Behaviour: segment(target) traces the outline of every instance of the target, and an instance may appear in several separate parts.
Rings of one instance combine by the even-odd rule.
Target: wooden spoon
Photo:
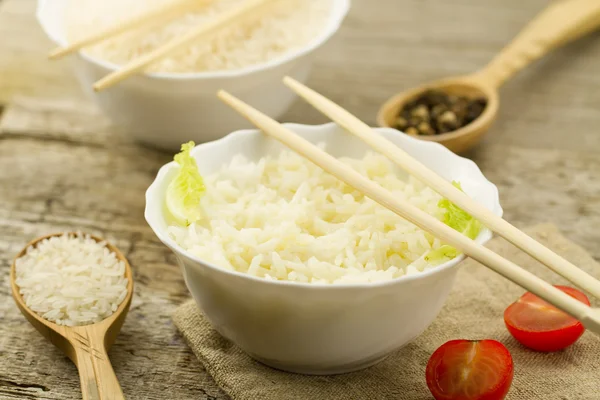
[[[454,131],[437,135],[426,136],[420,135],[419,139],[438,142],[457,153],[466,151],[475,145],[490,127],[496,118],[499,106],[498,89],[502,84],[519,71],[557,47],[590,33],[600,26],[600,0],[563,0],[555,1],[526,26],[524,30],[483,69],[470,75],[445,79],[420,86],[398,94],[388,100],[381,108],[377,117],[378,124],[383,127],[393,127],[395,119],[404,105],[429,89],[438,89],[454,95],[486,98],[488,103],[483,113],[473,122]]]
[[[11,267],[10,276],[12,294],[20,310],[30,323],[46,338],[65,353],[75,364],[79,371],[83,400],[115,400],[124,399],[122,391],[107,354],[107,350],[112,346],[121,328],[131,303],[133,288],[133,282],[131,268],[127,260],[117,248],[110,244],[106,243],[106,247],[117,256],[117,258],[125,263],[125,275],[128,280],[127,295],[118,308],[112,315],[100,322],[92,324],[72,327],[59,325],[47,320],[28,308],[22,298],[15,281],[16,277],[16,260],[24,255],[30,246],[35,246],[41,241],[50,237],[64,235],[64,233],[57,233],[38,238],[29,243],[16,257]],[[98,242],[104,242],[100,238],[90,235],[91,238]]]

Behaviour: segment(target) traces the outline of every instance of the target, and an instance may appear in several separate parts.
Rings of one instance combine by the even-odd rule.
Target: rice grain
[[[125,276],[125,264],[102,243],[98,243],[88,235],[76,234],[65,234],[61,236],[55,236],[42,240],[34,247],[29,247],[24,255],[15,261],[16,283],[26,306],[46,319],[57,324],[70,326],[85,325],[99,322],[113,314],[126,296],[128,280]]]

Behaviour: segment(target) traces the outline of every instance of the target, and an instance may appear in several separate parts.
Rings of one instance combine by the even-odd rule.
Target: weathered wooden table
[[[131,312],[110,355],[127,399],[226,399],[189,350],[170,321],[172,312],[188,295],[172,254],[157,240],[143,219],[144,193],[158,169],[173,155],[143,148],[118,135],[82,93],[65,62],[48,63],[44,55],[51,45],[34,22],[34,0],[5,0],[0,2],[0,102],[5,108],[0,120],[0,270],[5,278],[0,290],[0,399],[80,399],[77,369],[26,322],[9,296],[8,273],[12,258],[29,239],[51,232],[78,229],[105,236],[125,251],[135,271],[136,293]],[[526,71],[501,91],[502,105],[499,121],[478,148],[469,155],[499,187],[506,218],[519,226],[547,221],[557,223],[568,237],[583,245],[600,261],[600,99],[600,37],[599,33],[562,49]],[[548,0],[457,0],[356,0],[342,30],[321,55],[309,84],[372,124],[379,104],[395,91],[448,75],[463,74],[484,65]],[[321,115],[299,101],[284,120],[306,123],[323,123]]]

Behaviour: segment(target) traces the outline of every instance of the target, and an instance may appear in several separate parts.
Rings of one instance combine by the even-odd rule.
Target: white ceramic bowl
[[[145,218],[160,240],[174,251],[181,266],[187,286],[201,309],[216,330],[257,360],[279,369],[310,374],[324,374],[348,372],[374,364],[395,350],[405,345],[422,333],[437,315],[452,287],[462,256],[432,270],[382,283],[335,285],[315,285],[290,282],[271,281],[219,268],[190,254],[177,245],[166,232],[167,224],[163,210],[166,187],[176,172],[176,164],[171,162],[160,169],[156,178],[146,193]],[[456,155],[437,143],[421,141],[392,129],[381,128],[376,130],[447,179],[459,180],[467,194],[500,216],[502,212],[496,187],[485,178],[474,162]],[[203,175],[211,174],[227,163],[236,154],[240,153],[253,160],[281,150],[284,146],[256,130],[242,130],[217,141],[197,146],[192,152]],[[315,126],[285,124],[312,143],[325,142],[330,155],[360,157],[368,150],[364,143],[334,124]],[[486,228],[475,240],[485,244],[493,235]]]
[[[281,83],[282,77],[289,75],[304,83],[311,69],[314,52],[329,40],[337,30],[345,17],[350,6],[350,0],[335,0],[329,23],[324,27],[321,35],[302,48],[266,63],[238,70],[183,74],[161,73],[139,75],[126,80],[111,88],[99,93],[92,92],[91,86],[94,82],[119,68],[114,64],[79,53],[74,57],[76,74],[81,85],[118,128],[138,141],[156,147],[175,150],[183,143],[192,140],[201,143],[220,138],[235,130],[250,127],[249,123],[218,100],[215,94],[220,89],[224,89],[252,104],[273,118],[278,118],[287,110],[295,98],[295,94]],[[38,0],[37,18],[44,31],[58,45],[66,45],[63,16],[68,0]]]

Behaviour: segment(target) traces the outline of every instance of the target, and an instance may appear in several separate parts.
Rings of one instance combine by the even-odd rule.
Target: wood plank
[[[185,345],[171,322],[170,315],[188,294],[172,253],[156,239],[143,219],[144,193],[160,166],[171,159],[172,155],[133,144],[129,138],[115,132],[110,123],[82,93],[67,62],[47,62],[46,51],[52,47],[34,21],[35,0],[3,0],[0,4],[0,103],[7,105],[0,123],[0,272],[7,272],[12,258],[29,239],[54,231],[80,229],[106,237],[126,253],[134,270],[136,289],[133,308],[110,355],[127,399],[135,399],[183,399],[227,399]],[[469,155],[499,188],[506,218],[519,226],[548,221],[558,224],[568,237],[579,243],[600,261],[599,241],[600,207],[600,136],[597,132],[600,121],[600,35],[596,34],[561,50],[527,70],[503,88],[500,118],[483,143]],[[457,0],[450,2],[442,0],[353,0],[353,8],[342,29],[320,54],[309,84],[372,124],[379,104],[396,91],[445,76],[467,73],[484,65],[531,18],[547,4],[547,0]],[[11,300],[6,285],[0,285],[0,391],[1,399],[79,399],[80,393],[75,367],[26,323]],[[305,103],[298,101],[282,120],[304,123],[320,123],[326,120]]]
[[[47,60],[46,53],[52,46],[50,41],[38,26],[34,16],[36,0],[6,0],[0,6],[0,69],[0,103],[6,103],[16,95],[34,95],[38,97],[72,97],[80,98],[84,95],[75,81],[68,60],[52,63]]]

